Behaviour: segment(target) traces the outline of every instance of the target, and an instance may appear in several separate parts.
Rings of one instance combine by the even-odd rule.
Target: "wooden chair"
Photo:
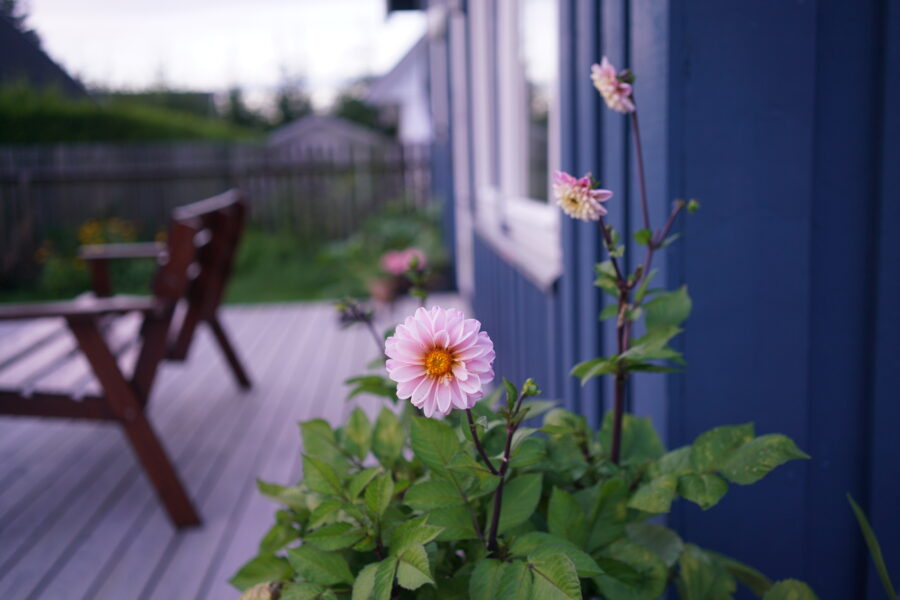
[[[178,208],[173,213],[173,221],[180,222],[199,220],[204,232],[197,259],[198,273],[191,281],[184,301],[180,303],[175,316],[166,355],[167,360],[184,361],[188,355],[198,325],[203,322],[209,325],[239,385],[244,389],[251,388],[251,382],[217,315],[233,265],[236,252],[244,226],[246,211],[246,198],[237,190],[230,190],[220,195]],[[165,245],[151,243],[113,244],[83,246],[79,255],[88,263],[94,292],[97,297],[108,297],[113,293],[107,264],[112,260],[150,258],[157,259],[165,254]]]
[[[11,341],[5,339],[0,351],[0,414],[116,421],[122,426],[126,436],[176,527],[198,525],[200,520],[157,436],[145,415],[145,409],[158,367],[166,355],[169,333],[176,306],[191,288],[190,276],[197,254],[194,244],[204,236],[203,219],[186,217],[174,221],[170,228],[167,248],[154,278],[151,297],[85,296],[69,301],[0,306],[0,320],[42,319]],[[139,332],[127,326],[140,321]],[[65,327],[55,327],[62,319]]]

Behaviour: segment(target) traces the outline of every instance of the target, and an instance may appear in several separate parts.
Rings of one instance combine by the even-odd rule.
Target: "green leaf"
[[[333,551],[348,548],[354,545],[364,538],[366,533],[350,523],[342,522],[338,522],[327,525],[308,534],[304,538],[304,542],[312,545],[324,551]]]
[[[687,290],[687,286],[683,286],[677,290],[659,294],[644,306],[646,315],[645,322],[648,331],[661,327],[673,326],[678,328],[688,317],[691,310],[691,302]]]
[[[343,430],[345,446],[349,451],[360,459],[365,459],[371,449],[372,441],[372,427],[366,414],[361,408],[357,407],[352,411],[347,424]]]
[[[616,303],[610,302],[602,309],[599,315],[598,320],[603,321],[615,317],[618,313],[619,307]]]
[[[626,413],[623,417],[621,435],[620,458],[620,465],[637,465],[660,458],[664,452],[663,446],[654,428],[651,420],[647,417],[642,418]],[[611,449],[614,418],[612,411],[608,411],[605,415],[598,437],[601,446],[608,451]]]
[[[424,545],[436,538],[443,530],[439,527],[427,523],[427,517],[420,517],[415,519],[409,520],[404,522],[395,528],[391,534],[389,545],[391,555],[397,555],[401,553],[408,547],[415,545]]]
[[[527,414],[527,419],[532,419],[548,412],[558,406],[559,402],[554,400],[524,400],[521,406],[521,411]]]
[[[594,282],[595,286],[599,287],[612,296],[618,297],[619,291],[615,270],[610,260],[605,260],[595,266],[595,271],[597,276]]]
[[[742,485],[752,484],[763,477],[776,467],[793,459],[809,459],[808,455],[798,449],[791,439],[781,434],[768,434],[756,438],[745,444],[735,451],[721,470],[722,475],[731,481]]]
[[[310,545],[304,545],[297,548],[289,549],[287,553],[291,566],[307,581],[327,586],[342,583],[353,585],[354,578],[345,559],[341,554],[334,552],[324,552]]]
[[[588,527],[590,534],[586,549],[591,552],[606,546],[615,540],[623,536],[628,514],[627,502],[629,498],[629,488],[622,479],[614,478],[579,492],[575,496],[585,509],[589,516]]]
[[[589,532],[586,526],[586,517],[580,504],[567,492],[554,486],[549,502],[547,520],[550,533],[570,541],[580,547],[586,543]]]
[[[684,545],[680,537],[673,531],[663,526],[647,523],[630,523],[626,527],[629,539],[653,552],[658,557],[669,567],[674,566],[682,552]]]
[[[464,501],[456,487],[447,480],[431,480],[418,483],[409,488],[404,496],[404,503],[416,510],[424,511],[462,505]]]
[[[648,549],[627,539],[620,539],[606,547],[598,557],[597,562],[608,574],[594,579],[602,595],[609,600],[657,600],[663,593],[666,586],[668,570],[664,562]],[[616,562],[623,563],[625,568],[616,568]]]
[[[392,400],[396,400],[396,385],[391,379],[376,375],[366,375],[347,379],[344,383],[353,387],[347,399],[351,399],[360,394],[368,394],[388,398]],[[379,359],[379,365],[383,363],[383,359]]]
[[[500,582],[504,569],[504,562],[495,559],[483,558],[477,562],[471,576],[469,587],[469,600],[498,600]]]
[[[528,599],[532,598],[532,574],[525,562],[519,560],[504,564],[496,597],[498,599]]]
[[[640,285],[638,287],[635,293],[635,304],[640,305],[647,293],[648,286],[652,280],[656,275],[658,273],[658,269],[652,269],[644,278]]]
[[[753,592],[756,596],[761,597],[772,587],[772,581],[767,577],[756,569],[729,557],[707,550],[707,554],[713,554],[728,571],[741,583]]]
[[[375,424],[372,439],[372,452],[385,468],[391,468],[402,455],[405,436],[402,425],[396,415],[386,407],[381,410]]]
[[[394,493],[394,483],[390,473],[383,473],[375,478],[365,490],[365,500],[371,514],[375,520],[379,520],[389,505]]]
[[[326,499],[317,506],[311,513],[308,524],[308,528],[316,528],[328,521],[344,506],[340,500],[334,499]]]
[[[660,458],[657,465],[660,474],[666,474],[681,475],[692,472],[691,459],[691,454],[692,448],[689,446],[684,446],[667,453]]]
[[[637,243],[641,245],[648,245],[652,237],[652,231],[649,229],[640,229],[634,233],[634,238]]]
[[[679,476],[678,483],[678,493],[686,499],[699,505],[704,511],[717,504],[729,489],[728,483],[718,475],[706,473],[698,475],[690,473]]]
[[[360,493],[375,477],[379,473],[379,469],[376,467],[368,468],[361,471],[353,476],[347,488],[348,495],[351,500],[355,499]]]
[[[673,475],[661,475],[638,487],[628,504],[629,507],[651,513],[658,514],[669,512],[673,500],[677,489],[678,479]]]
[[[570,559],[575,566],[579,576],[584,577],[591,577],[603,574],[603,571],[592,557],[567,540],[545,532],[535,531],[516,538],[510,546],[509,551],[512,555],[524,557],[542,552],[562,553]]]
[[[507,404],[511,409],[518,398],[519,392],[517,387],[511,382],[507,379],[503,377],[503,384],[506,392],[507,400]]]
[[[413,452],[425,465],[440,473],[445,473],[447,466],[453,458],[462,448],[461,443],[455,432],[447,423],[422,417],[417,417],[412,420],[411,441]]]
[[[379,567],[379,563],[372,563],[364,567],[358,574],[352,588],[352,596],[351,600],[369,600],[373,594],[375,586],[375,579],[376,573]]]
[[[816,595],[807,584],[793,579],[776,582],[763,597],[763,600],[818,600]]]
[[[898,597],[886,567],[879,541],[874,533],[864,512],[849,494],[847,496],[858,523],[883,586],[889,598],[893,600]]]
[[[317,584],[304,582],[305,583],[295,583],[289,584],[282,589],[279,600],[335,600],[337,596],[330,590]]]
[[[260,553],[263,554],[276,552],[300,536],[300,532],[293,524],[293,518],[289,512],[281,510],[276,513],[276,522],[269,530],[260,543]]]
[[[349,466],[338,445],[335,434],[328,422],[322,419],[314,419],[300,424],[303,442],[304,454],[315,457],[331,465],[337,472],[342,473],[346,472]]]
[[[605,374],[614,374],[617,370],[617,357],[610,357],[608,358],[602,357],[589,360],[575,365],[570,372],[570,375],[580,378],[582,385],[585,385],[588,381],[594,377]]]
[[[745,423],[747,424],[721,426],[708,431],[698,436],[691,445],[691,464],[695,472],[699,473],[714,472],[720,471],[734,452],[739,448],[754,438],[754,423]]]
[[[290,580],[293,576],[293,572],[288,561],[273,554],[260,554],[243,565],[229,581],[232,586],[242,591],[255,585],[261,583]]]
[[[735,579],[713,555],[706,553],[697,547],[689,544],[685,548],[679,561],[680,568],[677,583],[680,597],[692,600],[732,600],[737,587]]]
[[[542,474],[536,473],[519,476],[510,480],[505,484],[501,507],[501,514],[498,529],[499,534],[528,520],[534,512],[540,499],[542,484]]]
[[[313,456],[303,456],[303,471],[304,481],[309,488],[315,492],[342,497],[346,494],[339,476],[331,465],[323,460]]]
[[[393,583],[397,568],[398,559],[395,557],[389,557],[380,562],[375,574],[374,600],[390,600],[393,588]]]
[[[428,520],[429,524],[442,528],[442,530],[437,539],[443,541],[450,541],[471,539],[475,539],[478,537],[473,524],[472,517],[468,510],[465,506],[452,506],[454,507],[441,508],[428,512]]]
[[[529,566],[534,574],[533,579],[532,597],[542,600],[582,600],[580,581],[575,566],[568,557],[560,553],[549,553],[545,552],[529,556]]]
[[[407,548],[400,554],[397,570],[397,580],[399,585],[404,588],[410,590],[415,590],[428,583],[434,584],[434,580],[431,573],[428,556],[423,545],[415,545]]]
[[[265,482],[261,480],[257,479],[257,486],[260,493],[264,496],[290,508],[299,512],[306,508],[306,501],[304,491],[298,486],[287,487]]]

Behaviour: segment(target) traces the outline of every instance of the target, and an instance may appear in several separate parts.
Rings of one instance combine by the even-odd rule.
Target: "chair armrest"
[[[103,244],[85,245],[80,247],[79,252],[79,257],[86,261],[97,260],[120,259],[157,258],[164,255],[166,251],[165,244],[154,242],[142,243]]]
[[[76,319],[81,318],[91,318],[107,314],[134,312],[150,313],[159,311],[164,308],[164,304],[154,297],[122,296],[103,297],[87,296],[74,300],[17,304],[0,304],[0,320],[15,320],[60,317]]]

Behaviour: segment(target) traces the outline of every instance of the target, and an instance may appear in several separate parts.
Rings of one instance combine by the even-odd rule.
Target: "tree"
[[[276,106],[275,125],[278,126],[312,114],[313,110],[312,104],[308,95],[302,87],[298,86],[282,86],[276,98]]]
[[[30,29],[26,23],[28,16],[25,6],[18,0],[0,0],[0,15],[8,20],[13,26],[16,29],[31,40],[35,44],[40,45],[40,39],[36,31]]]
[[[229,90],[227,103],[225,107],[223,116],[226,120],[238,126],[258,129],[265,128],[266,122],[264,118],[258,113],[248,108],[244,102],[242,89],[235,87]]]

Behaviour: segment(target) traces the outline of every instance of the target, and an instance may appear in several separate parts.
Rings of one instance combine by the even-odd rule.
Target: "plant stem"
[[[637,109],[631,112],[632,130],[635,144],[636,158],[641,200],[641,205],[644,225],[645,229],[651,230],[647,196],[644,166],[638,119]],[[631,99],[634,101],[633,94]]]
[[[510,420],[507,424],[506,431],[506,440],[504,453],[498,475],[500,479],[495,493],[491,524],[487,545],[488,552],[495,555],[498,549],[497,538],[501,510],[503,490],[505,482],[505,477],[509,467],[510,462],[511,446],[513,436],[517,427]],[[513,414],[510,419],[514,418]]]
[[[626,281],[619,266],[617,259],[612,253],[614,249],[614,245],[612,237],[604,221],[601,216],[598,222],[602,233],[605,245],[616,275],[617,279],[619,282],[620,287],[624,285]]]
[[[384,357],[386,359],[388,358],[385,351],[383,340],[378,334],[376,330],[372,321],[366,318],[364,321],[366,325],[372,336],[378,350]]]
[[[478,452],[492,474],[498,475],[498,472],[492,463],[480,441],[477,434],[477,429],[472,416],[470,409],[466,409],[466,413],[472,438]]]

